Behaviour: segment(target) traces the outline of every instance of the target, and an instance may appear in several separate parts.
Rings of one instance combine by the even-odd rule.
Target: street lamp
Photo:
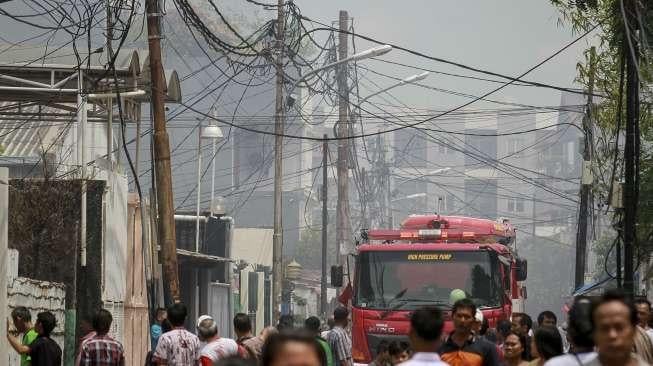
[[[369,95],[362,99],[359,103],[359,109],[362,104],[369,99],[377,95],[381,94],[390,90],[397,87],[407,84],[411,84],[424,79],[429,76],[430,72],[427,71],[422,73],[410,76],[405,78],[390,86],[373,93]]]
[[[419,74],[412,75],[403,79],[392,85],[383,89],[377,91],[367,96],[360,100],[357,106],[357,117],[361,119],[361,124],[362,122],[361,111],[361,107],[366,101],[375,96],[386,92],[397,87],[407,84],[411,84],[424,79],[429,76],[430,72],[426,71]]]
[[[200,213],[201,179],[201,145],[202,139],[212,139],[212,177],[211,200],[211,213],[213,210],[214,191],[215,159],[216,150],[215,146],[216,140],[223,137],[223,134],[220,128],[216,125],[212,124],[203,128],[200,121],[200,125],[198,129],[198,155],[197,159],[198,163],[197,170],[197,186],[196,190],[197,195],[196,210],[196,228],[195,251],[199,253]]]
[[[283,268],[281,268],[283,239],[282,238],[283,227],[282,224],[282,186],[283,162],[282,156],[283,148],[283,135],[285,121],[284,104],[282,99],[277,99],[278,104],[275,110],[275,165],[274,188],[274,205],[273,209],[274,213],[273,254],[273,274],[274,278],[273,291],[274,294],[272,306],[274,310],[274,318],[276,319],[281,303],[278,293],[283,292],[282,277]],[[352,61],[356,61],[385,54],[392,50],[392,46],[388,45],[382,45],[356,54],[310,71],[295,81],[290,88],[286,102],[286,104],[290,109],[299,96],[292,93],[301,82],[321,71]],[[278,65],[278,75],[277,96],[280,97],[282,89],[280,84],[283,77],[279,71],[280,67]]]
[[[439,174],[446,172],[452,169],[449,167],[445,167],[443,168],[442,168],[430,171],[428,174],[425,175],[429,176]]]
[[[426,193],[422,192],[423,193],[418,193],[409,195],[402,197],[396,198],[390,201],[393,202],[397,202],[397,201],[413,199],[425,197],[428,195]]]
[[[291,87],[288,97],[288,106],[292,106],[299,97],[292,93],[298,85],[310,77],[324,70],[352,61],[359,61],[365,59],[382,55],[391,51],[393,47],[389,45],[381,45],[355,54],[351,56],[326,65],[316,69],[313,69],[295,81]]]

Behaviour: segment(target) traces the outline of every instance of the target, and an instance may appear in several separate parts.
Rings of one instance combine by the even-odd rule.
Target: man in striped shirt
[[[112,316],[110,312],[104,309],[100,309],[94,314],[92,322],[93,328],[96,333],[93,337],[84,341],[81,348],[80,361],[80,366],[125,366],[125,361],[123,347],[120,343],[112,338],[108,335],[112,322]]]
[[[346,329],[348,325],[348,319],[349,311],[344,307],[339,307],[334,310],[334,316],[335,326],[329,333],[327,336],[327,341],[333,353],[333,358],[335,362],[336,366],[352,366],[352,343],[348,333],[347,333]]]

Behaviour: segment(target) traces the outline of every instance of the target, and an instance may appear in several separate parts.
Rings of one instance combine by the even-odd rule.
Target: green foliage
[[[595,149],[593,169],[597,179],[593,188],[595,194],[601,202],[606,203],[613,177],[620,180],[623,162],[615,140],[619,132],[622,145],[625,121],[625,92],[621,92],[620,83],[624,59],[631,50],[625,40],[624,19],[621,10],[621,0],[600,0],[583,2],[584,6],[578,6],[578,1],[552,0],[552,4],[560,10],[559,24],[570,25],[575,33],[584,33],[599,24],[591,39],[596,41],[595,85],[594,93],[605,97],[594,99],[593,117],[592,121],[596,127],[593,144]],[[640,186],[638,212],[638,222],[639,254],[644,255],[648,249],[643,246],[653,234],[653,155],[653,116],[651,112],[651,103],[640,103],[640,125],[641,150],[639,172]],[[644,45],[640,50],[640,68],[642,96],[646,96],[647,86],[651,85],[653,70],[651,59],[651,50]],[[641,6],[638,25],[650,33],[653,22],[653,5],[649,2],[635,2]],[[590,78],[590,49],[584,53],[584,59],[577,64],[578,74],[576,80],[587,90]]]

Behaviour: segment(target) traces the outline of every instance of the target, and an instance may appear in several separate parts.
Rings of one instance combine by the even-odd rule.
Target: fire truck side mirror
[[[333,265],[335,266],[331,266],[331,286],[334,287],[338,288],[343,286],[344,274],[343,270],[343,266],[337,266]]]
[[[516,264],[516,280],[519,281],[525,281],[527,278],[527,260],[523,259],[517,259]]]

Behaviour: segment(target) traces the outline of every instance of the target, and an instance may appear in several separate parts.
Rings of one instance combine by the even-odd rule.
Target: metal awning
[[[189,263],[193,265],[204,267],[212,267],[222,263],[232,262],[235,260],[227,258],[190,251],[177,248],[177,253],[180,264]]]
[[[77,79],[79,70],[83,75],[82,84],[85,92],[91,97],[96,93],[102,95],[113,92],[114,75],[107,70],[108,56],[103,48],[89,52],[83,49],[77,50],[68,47],[49,49],[41,45],[23,46],[0,44],[0,98],[4,101],[30,101],[37,100],[49,103],[76,103],[80,85]],[[148,50],[123,48],[117,51],[115,62],[117,81],[125,98],[132,92],[139,102],[149,102],[150,79],[149,64],[149,54]],[[175,70],[163,70],[166,85],[165,101],[169,103],[180,103],[182,99],[179,76]]]
[[[602,279],[592,283],[586,284],[583,286],[577,289],[573,292],[572,296],[578,296],[585,295],[593,291],[601,289],[605,287],[609,282],[614,280],[613,278],[609,277],[604,277]]]

